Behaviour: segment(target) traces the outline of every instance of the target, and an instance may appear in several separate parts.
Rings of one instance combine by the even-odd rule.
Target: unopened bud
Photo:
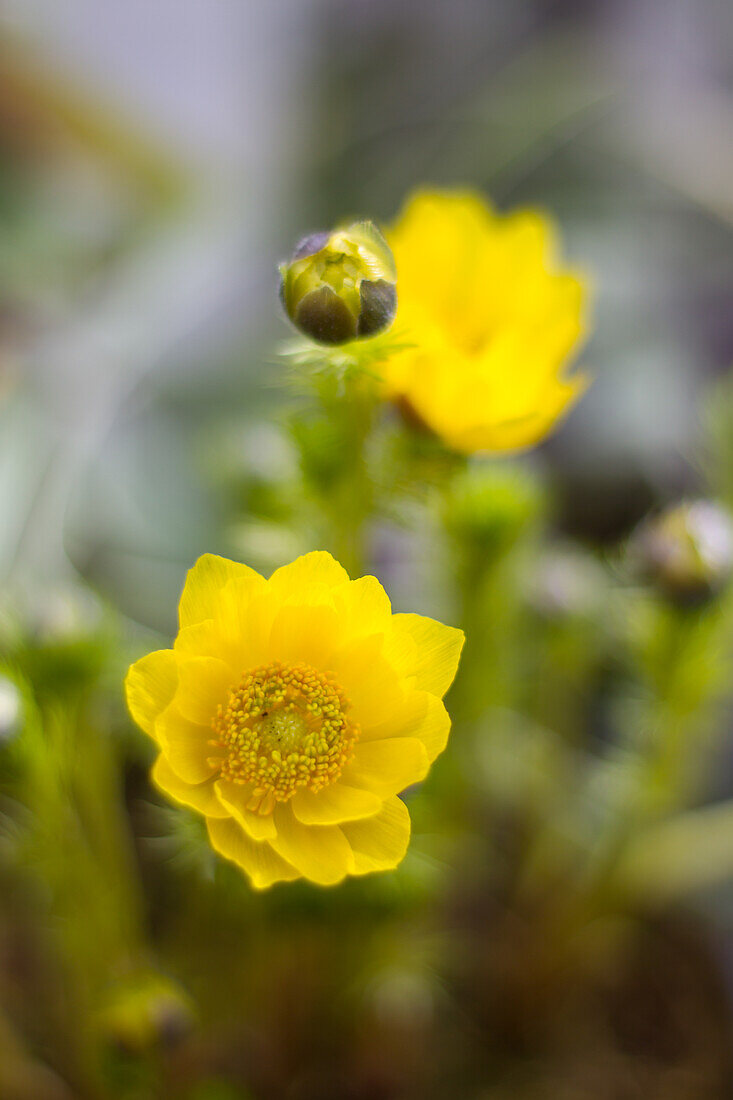
[[[680,603],[698,603],[719,591],[729,578],[733,569],[733,520],[727,511],[712,501],[701,500],[677,505],[644,522],[632,538],[629,555],[641,573],[670,598]]]
[[[393,256],[384,238],[370,221],[362,221],[332,232],[315,232],[301,240],[289,261],[280,265],[280,296],[287,315],[299,330],[317,342],[333,345],[342,344],[357,338],[371,337],[389,327],[394,318],[396,307],[396,271]]]
[[[144,973],[129,978],[111,991],[98,1016],[98,1026],[108,1041],[122,1051],[133,1053],[144,1051],[155,1045],[172,1045],[192,1028],[193,1011],[190,1001],[178,986],[159,975]]]
[[[542,513],[543,501],[540,485],[528,470],[500,463],[483,463],[467,469],[455,478],[446,504],[445,521],[449,532],[460,540],[471,544],[481,553],[490,558],[511,548],[526,527]]]

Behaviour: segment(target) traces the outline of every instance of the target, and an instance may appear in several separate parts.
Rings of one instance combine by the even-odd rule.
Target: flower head
[[[280,569],[267,580],[246,566],[205,554],[189,573],[180,604],[180,629],[172,649],[153,652],[131,666],[126,683],[128,705],[135,721],[156,741],[160,752],[151,774],[161,791],[205,815],[212,847],[241,867],[258,888],[301,877],[323,884],[396,866],[405,854],[410,832],[409,814],[398,793],[423,778],[448,738],[450,720],[441,700],[455,673],[463,641],[463,632],[415,614],[393,614],[386,592],[373,576],[351,581],[342,567],[326,552],[313,552]]]
[[[382,235],[371,222],[361,221],[330,233],[326,231],[313,233],[301,240],[290,260],[281,265],[281,299],[289,318],[298,329],[313,340],[326,344],[342,344],[359,337],[370,337],[384,330],[393,321],[396,305],[396,274],[392,254]]]
[[[555,266],[552,225],[543,213],[527,210],[500,216],[478,194],[421,191],[411,196],[388,237],[398,267],[400,295],[394,330],[412,347],[388,356],[381,369],[388,394],[401,403],[410,414],[459,452],[508,451],[534,445],[546,436],[560,416],[570,408],[585,386],[583,378],[566,376],[565,369],[584,332],[584,285],[578,277]]]

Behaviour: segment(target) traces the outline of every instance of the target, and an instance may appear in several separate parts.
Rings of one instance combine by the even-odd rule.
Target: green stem
[[[343,465],[336,491],[329,501],[332,527],[332,537],[337,558],[353,578],[362,575],[366,567],[368,524],[374,510],[374,488],[368,461],[368,446],[375,420],[376,404],[373,387],[363,379],[355,378],[347,382],[339,410],[343,423],[342,447]]]
[[[369,521],[374,512],[375,494],[369,463],[369,445],[376,418],[377,396],[373,379],[363,372],[354,370],[342,373],[323,371],[314,374],[316,405],[293,420],[291,430],[300,454],[301,467],[305,484],[316,507],[325,545],[353,577],[361,575],[365,569]]]
[[[660,608],[655,628],[640,658],[648,665],[649,698],[645,717],[641,722],[644,740],[636,746],[638,770],[629,790],[609,822],[606,834],[600,841],[585,884],[598,904],[616,889],[617,869],[637,840],[655,825],[688,804],[698,776],[696,760],[702,756],[701,742],[710,713],[710,706],[717,697],[720,684],[708,666],[714,665],[719,641],[717,630],[724,618],[705,620],[696,613],[670,608]],[[702,627],[705,631],[702,641],[696,632]],[[700,671],[701,656],[705,674]]]

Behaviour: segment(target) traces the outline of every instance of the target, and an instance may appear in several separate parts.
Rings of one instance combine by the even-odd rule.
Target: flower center
[[[217,745],[225,749],[221,770],[222,777],[238,784],[252,785],[252,793],[247,805],[249,809],[264,814],[270,813],[278,801],[285,802],[302,786],[316,792],[336,780],[352,755],[360,728],[346,717],[350,705],[339,687],[330,676],[303,664],[288,666],[275,662],[246,672],[239,685],[233,689],[226,704],[219,707],[212,724]]]

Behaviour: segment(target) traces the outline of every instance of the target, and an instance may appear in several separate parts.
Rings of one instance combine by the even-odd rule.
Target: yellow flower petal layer
[[[178,662],[179,681],[175,697],[176,708],[184,718],[203,727],[209,727],[218,705],[225,703],[233,683],[231,668],[219,659],[208,657],[180,658]]]
[[[366,576],[339,586],[333,591],[333,600],[343,628],[355,637],[380,635],[389,629],[392,616],[391,603],[383,587],[376,577]]]
[[[393,738],[357,743],[353,757],[342,773],[345,783],[376,793],[383,799],[393,795],[424,778],[429,768],[428,754],[422,742],[415,738]]]
[[[317,792],[302,787],[294,796],[292,802],[293,813],[302,824],[313,825],[341,824],[346,821],[372,816],[381,809],[382,799],[377,795],[357,786],[351,786],[344,782],[338,781]]]
[[[160,756],[155,762],[151,774],[155,785],[165,794],[177,801],[194,809],[208,817],[224,818],[230,816],[229,811],[223,807],[217,796],[213,779],[200,784],[189,784],[182,780],[170,766],[164,757]]]
[[[404,669],[405,676],[415,676],[415,687],[442,698],[454,679],[465,638],[462,631],[442,624],[430,618],[414,614],[397,614],[392,618],[395,635],[408,635],[413,644],[411,652]]]
[[[352,854],[352,874],[358,875],[392,869],[400,863],[406,852],[410,837],[411,825],[409,814],[405,805],[400,798],[394,797],[385,802],[379,814],[366,820],[347,823],[341,826],[343,834],[350,846]]]
[[[247,808],[247,802],[251,796],[251,788],[233,783],[225,780],[218,780],[215,785],[216,794],[220,803],[244,830],[251,839],[258,841],[271,839],[277,835],[273,815],[261,815],[253,812]]]
[[[215,616],[220,595],[225,585],[229,580],[246,579],[255,585],[264,585],[264,579],[248,566],[211,554],[203,554],[188,573],[179,606],[179,622],[181,627],[190,626]]]
[[[156,722],[156,734],[164,756],[168,761],[172,769],[183,781],[195,784],[203,782],[212,776],[217,769],[216,763],[212,762],[220,754],[211,743],[212,731],[210,727],[193,722],[183,715],[174,702],[163,713]]]
[[[136,723],[151,737],[155,737],[155,723],[158,716],[167,706],[175,693],[178,683],[177,664],[172,650],[160,650],[149,654],[139,660],[130,667],[125,682],[126,697],[129,710]]]
[[[269,843],[276,853],[311,881],[323,885],[332,885],[342,880],[351,869],[353,862],[351,849],[339,825],[305,825],[296,818],[290,805],[286,803],[277,805],[274,816],[278,836]]]
[[[269,582],[271,591],[284,597],[295,595],[303,596],[315,585],[324,585],[329,588],[335,587],[349,580],[348,575],[341,565],[326,551],[314,551],[298,558],[293,562],[278,569],[272,575]]]
[[[225,819],[207,818],[207,827],[212,847],[222,855],[235,863],[246,872],[255,888],[264,889],[279,881],[291,881],[302,876],[299,871],[282,858],[265,842],[257,842],[248,837],[236,821],[231,818]]]

